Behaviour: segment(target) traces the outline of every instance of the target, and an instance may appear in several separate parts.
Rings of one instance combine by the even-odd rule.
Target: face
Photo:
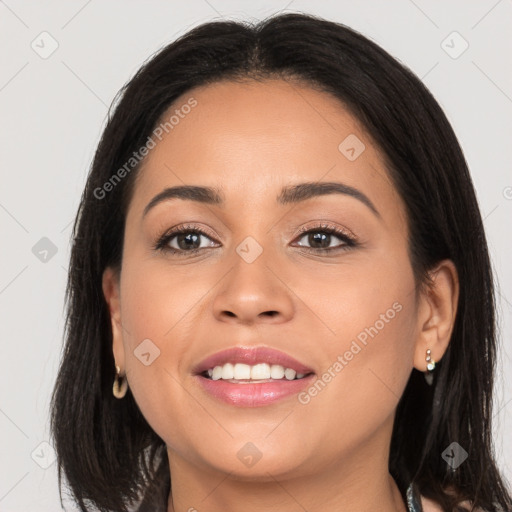
[[[137,404],[153,429],[167,443],[171,466],[187,465],[252,479],[310,474],[331,467],[364,451],[368,458],[387,451],[395,408],[417,359],[422,323],[408,251],[405,207],[389,179],[381,154],[365,130],[337,99],[303,85],[278,80],[261,83],[218,83],[189,91],[162,117],[165,121],[178,110],[171,127],[159,132],[137,179],[127,214],[121,274],[117,277],[107,269],[103,287],[111,308],[115,359],[124,371]],[[231,347],[266,347],[284,353],[307,367],[309,375],[300,380],[244,383],[212,380],[196,374],[197,366],[208,357]],[[159,196],[166,189],[179,186],[211,187],[219,201],[206,202],[193,197]],[[271,366],[273,354],[260,356]]]

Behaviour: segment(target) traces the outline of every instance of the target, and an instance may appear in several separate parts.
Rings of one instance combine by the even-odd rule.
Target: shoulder
[[[423,512],[443,512],[443,510],[439,504],[421,495],[421,503]],[[459,505],[466,508],[468,512],[472,509],[469,501],[465,501]],[[474,509],[474,512],[482,512],[482,508],[478,507]]]
[[[443,511],[439,504],[423,496],[421,496],[421,503],[423,512],[443,512]]]

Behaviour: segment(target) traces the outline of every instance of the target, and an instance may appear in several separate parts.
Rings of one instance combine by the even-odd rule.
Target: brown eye
[[[344,232],[334,227],[324,227],[320,226],[315,228],[311,228],[303,232],[299,240],[305,239],[307,245],[300,244],[298,245],[314,251],[325,252],[331,252],[348,249],[355,246],[356,244],[355,240]],[[342,242],[336,244],[336,238]]]
[[[176,239],[177,248],[181,250],[196,249],[200,248],[201,242],[201,234],[189,232],[185,233],[176,234],[170,238],[167,243],[169,243],[172,239]]]
[[[181,226],[170,231],[161,236],[154,246],[154,249],[181,255],[196,253],[200,250],[215,246],[216,242],[214,242],[210,236],[202,230],[197,228],[190,228]]]

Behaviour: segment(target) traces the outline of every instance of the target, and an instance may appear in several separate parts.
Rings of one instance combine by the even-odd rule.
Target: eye
[[[159,238],[153,249],[176,254],[188,254],[195,253],[205,248],[215,246],[215,242],[213,242],[209,234],[195,226],[179,226],[167,232]],[[206,240],[210,240],[210,242],[203,244]]]
[[[300,240],[305,239],[310,246],[305,248],[318,252],[333,252],[341,250],[346,250],[356,246],[355,238],[339,228],[325,224],[316,226],[303,228],[301,231],[302,235]],[[342,241],[342,243],[334,246],[332,244],[335,238]],[[299,244],[300,247],[304,247],[304,245]]]

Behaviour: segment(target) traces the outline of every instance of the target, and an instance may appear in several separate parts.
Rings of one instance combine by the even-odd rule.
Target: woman
[[[52,429],[60,467],[81,510],[152,510],[173,511],[278,510],[397,511],[512,510],[511,496],[498,471],[491,445],[491,399],[496,348],[493,283],[484,231],[470,175],[457,139],[439,105],[416,77],[377,45],[345,26],[304,14],[274,16],[256,26],[233,22],[208,23],[196,28],[152,57],[125,87],[99,144],[76,219],[67,293],[68,307],[65,351],[52,402]]]

